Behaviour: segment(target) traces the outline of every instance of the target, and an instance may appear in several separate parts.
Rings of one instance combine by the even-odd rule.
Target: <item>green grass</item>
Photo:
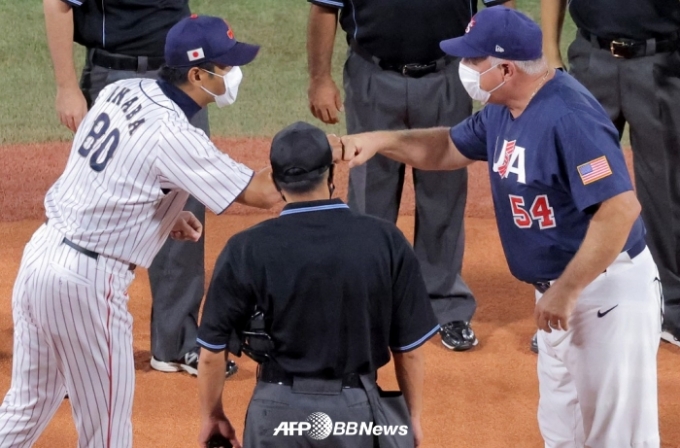
[[[305,0],[191,0],[192,11],[199,13],[222,16],[228,19],[239,39],[260,44],[263,48],[257,60],[244,68],[244,78],[237,103],[220,111],[211,106],[211,125],[215,136],[269,136],[297,119],[318,123],[310,114],[307,104],[307,83],[305,46],[307,17],[309,6]],[[3,35],[0,39],[0,144],[54,140],[68,140],[73,135],[59,123],[54,110],[55,90],[50,59],[47,51],[41,0],[0,0],[0,29]],[[339,33],[334,58],[334,78],[341,85],[341,71],[346,49],[343,33]],[[518,0],[518,8],[538,20],[540,16],[539,0]],[[565,26],[563,44],[570,43],[574,35],[574,26],[569,19]],[[84,51],[79,46],[76,50],[76,59],[80,70],[84,57]],[[328,132],[343,132],[344,122],[336,126],[325,126]]]

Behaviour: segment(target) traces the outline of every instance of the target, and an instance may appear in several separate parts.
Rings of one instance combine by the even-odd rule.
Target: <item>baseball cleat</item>
[[[537,334],[536,332],[532,338],[530,345],[530,350],[535,353],[538,354],[539,348],[538,350]]]
[[[161,361],[152,356],[150,364],[152,368],[158,371],[169,373],[183,371],[188,373],[193,376],[197,376],[198,371],[199,349],[194,349],[185,354],[181,360],[167,362],[165,361]],[[238,365],[231,359],[227,361],[225,376],[227,378],[235,374],[238,370]]]
[[[470,349],[478,344],[478,340],[468,321],[454,321],[442,326],[440,330],[441,340],[442,344],[447,348],[454,351],[465,351]]]
[[[661,339],[674,345],[678,347],[680,347],[680,339],[674,335],[668,330],[663,330],[661,334]]]

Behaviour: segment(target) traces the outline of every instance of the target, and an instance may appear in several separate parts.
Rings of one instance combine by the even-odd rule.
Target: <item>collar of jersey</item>
[[[350,209],[341,199],[330,199],[328,200],[323,200],[302,202],[298,202],[286,205],[280,215],[281,216],[289,215],[293,214],[328,210],[339,209]]]
[[[185,114],[189,120],[198,112],[201,108],[195,101],[179,88],[162,80],[158,80],[158,85],[166,96],[171,100],[176,103]]]

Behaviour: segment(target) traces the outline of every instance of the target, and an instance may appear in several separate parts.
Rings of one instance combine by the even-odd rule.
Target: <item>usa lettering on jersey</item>
[[[525,148],[516,145],[516,140],[510,141],[504,140],[500,153],[494,162],[493,167],[493,171],[498,173],[503,178],[507,178],[510,173],[517,175],[517,182],[524,184],[526,183],[525,162]]]

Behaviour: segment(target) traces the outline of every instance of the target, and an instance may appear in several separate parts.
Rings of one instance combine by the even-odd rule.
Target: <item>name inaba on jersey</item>
[[[146,121],[142,118],[131,122],[142,109],[142,105],[138,96],[129,96],[131,89],[123,86],[115,86],[105,101],[112,104],[119,106],[121,111],[126,114],[125,117],[128,122],[128,131],[130,136],[132,136],[139,126]]]

